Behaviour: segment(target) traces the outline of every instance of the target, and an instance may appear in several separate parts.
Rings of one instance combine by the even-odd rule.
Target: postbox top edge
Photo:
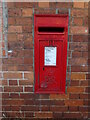
[[[69,17],[69,15],[67,14],[34,14],[35,17]]]

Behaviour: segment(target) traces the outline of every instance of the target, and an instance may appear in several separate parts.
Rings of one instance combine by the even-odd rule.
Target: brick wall
[[[2,85],[3,95],[2,93],[3,113],[3,118],[23,118],[27,119],[42,118],[68,118],[87,119],[88,117],[88,62],[88,3],[84,2],[62,3],[57,2],[57,3],[50,2],[40,3],[19,3],[13,2],[15,3],[7,3],[8,17],[8,30],[7,41],[4,43],[7,44],[7,49],[4,49],[7,54],[5,58],[3,54],[2,64],[3,62],[2,71],[3,69],[2,76],[3,76]],[[48,14],[56,14],[57,8],[58,10],[58,14],[63,13],[61,12],[71,11],[70,14],[70,23],[69,28],[70,26],[69,40],[68,55],[67,78],[67,85],[66,94],[34,94],[33,88],[34,84],[33,60],[33,47],[34,49],[33,40],[33,30],[32,32],[33,24],[33,14],[35,13]],[[65,7],[65,11],[61,9]]]

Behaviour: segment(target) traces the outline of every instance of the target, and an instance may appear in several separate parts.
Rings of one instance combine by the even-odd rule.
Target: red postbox
[[[35,93],[65,93],[65,89],[66,73],[67,54],[67,50],[68,32],[68,15],[34,15],[34,61],[35,79],[35,85],[34,87]]]

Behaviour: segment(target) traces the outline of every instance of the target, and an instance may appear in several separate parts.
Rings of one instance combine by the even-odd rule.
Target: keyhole
[[[44,72],[44,68],[43,66],[43,70]]]

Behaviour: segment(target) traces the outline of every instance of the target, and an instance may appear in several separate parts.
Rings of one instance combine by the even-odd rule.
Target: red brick
[[[79,107],[79,111],[81,112],[85,112],[90,111],[90,107],[89,106],[87,107],[83,106],[85,107]]]
[[[13,86],[18,85],[17,82],[17,80],[9,80],[9,85]]]
[[[22,78],[22,73],[5,73],[3,74],[4,78],[9,79],[18,79]]]
[[[53,116],[52,112],[35,112],[35,118],[52,118]]]
[[[83,73],[71,73],[71,80],[85,80],[86,79],[86,75]]]
[[[39,2],[38,6],[44,8],[49,7],[49,2]]]
[[[76,8],[84,8],[84,2],[74,2],[73,5],[74,3],[73,7]]]
[[[22,26],[22,31],[25,33],[31,33],[32,31],[32,26],[31,25],[27,26],[29,25],[25,26]]]
[[[16,33],[14,34],[8,34],[8,40],[9,42],[16,41],[17,40],[17,36]]]
[[[71,99],[79,99],[79,94],[70,94],[69,97]]]
[[[7,7],[9,8],[13,8],[15,6],[14,2],[7,2]]]
[[[88,27],[78,26],[74,26],[70,28],[70,33],[73,34],[86,34],[87,36],[88,32]]]
[[[2,80],[2,86],[7,86],[8,84],[8,80]]]
[[[2,93],[2,99],[4,99],[9,98],[9,93]]]
[[[89,95],[88,97],[88,94],[80,94],[80,99],[88,99]]]
[[[4,105],[18,105],[16,106],[24,105],[24,100],[3,100],[2,103]]]
[[[90,87],[86,87],[85,90],[86,93],[90,93]]]
[[[55,119],[59,119],[62,118],[62,112],[55,112],[54,111],[53,116]]]
[[[88,72],[88,66],[81,66],[81,72]]]
[[[29,117],[33,117],[34,115],[34,113],[32,112],[26,112],[24,113],[26,118]]]
[[[25,49],[24,52],[24,57],[33,57],[33,49]]]
[[[69,111],[71,112],[75,112],[79,111],[78,107],[76,106],[69,106]]]
[[[18,98],[19,98],[19,94],[17,93],[10,93],[10,98],[15,98],[13,99]]]
[[[11,106],[2,106],[2,109],[5,111],[11,111]]]
[[[81,93],[85,91],[85,88],[83,87],[68,87],[67,90],[68,92],[73,93]]]
[[[39,107],[37,106],[29,106],[25,107],[27,106],[22,106],[21,109],[23,111],[38,111],[39,109]]]
[[[32,24],[32,18],[28,18],[21,17],[14,19],[16,20],[16,24],[19,25],[27,25],[31,26]],[[27,21],[27,22],[26,23],[26,21]]]
[[[34,77],[34,76],[33,72],[28,72],[30,73],[24,73],[24,77],[25,79],[29,79],[31,82],[32,83],[33,83]]]
[[[4,92],[23,92],[23,88],[21,87],[16,87],[12,86],[14,87],[4,87]]]
[[[19,80],[19,85],[31,85],[32,81],[30,80]]]
[[[32,65],[33,63],[33,58],[24,58],[24,64],[27,64]]]
[[[68,106],[82,106],[84,102],[82,101],[84,100],[65,100],[65,105]]]
[[[82,117],[82,116],[79,112],[77,113],[65,113],[63,114],[64,118],[73,118],[71,119],[75,118],[74,119],[76,118],[81,119]]]
[[[15,105],[11,106],[11,110],[14,111],[20,111],[20,106],[13,106]],[[12,111],[12,113],[13,113],[13,112]]]
[[[34,96],[34,94],[32,93],[20,93],[20,98],[25,99],[32,99]]]
[[[71,80],[71,86],[79,86],[79,80]]]
[[[50,99],[56,99],[54,100],[59,99],[68,99],[69,97],[68,93],[67,95],[65,94],[50,94]]]
[[[49,99],[49,95],[47,94],[40,94],[39,97],[39,99]]]
[[[11,25],[15,25],[15,18],[9,17],[8,20],[8,24]]]
[[[8,12],[8,16],[10,17],[21,16],[21,9],[17,9],[13,8],[15,9],[9,9]]]
[[[79,51],[87,51],[88,49],[88,43],[85,43],[81,42],[83,43],[79,42],[75,42],[77,43],[72,43],[70,44],[70,48],[72,51],[73,49],[75,53],[77,51],[77,55],[77,57],[80,52],[78,52]]]
[[[79,35],[73,35],[73,42],[88,42],[88,35],[81,35],[77,34]]]
[[[62,107],[58,106],[60,107],[53,106],[51,108],[50,106],[50,111],[57,112],[66,112],[68,109],[68,107],[63,107],[65,106]]]
[[[24,113],[22,112],[13,111],[15,112],[8,111],[10,112],[7,112],[7,114],[5,114],[7,119],[8,117],[11,118],[15,118],[17,115],[17,119],[18,118],[24,117]]]
[[[81,72],[81,66],[77,66],[73,65],[75,66],[71,66],[71,72]]]
[[[88,80],[84,80],[86,81],[80,81],[80,86],[88,86]]]
[[[65,1],[61,2],[58,2],[56,5],[57,8],[72,8],[73,6],[73,2],[69,1],[71,2],[67,1],[69,2],[63,2]]]
[[[84,25],[83,24],[83,19],[81,18],[73,18],[73,25],[78,26]]]
[[[82,56],[82,52],[74,51],[72,53],[72,57],[76,57],[74,58],[81,57]],[[80,46],[79,45],[79,47],[80,47]],[[73,47],[72,46],[72,48],[73,48]],[[75,50],[75,49],[74,48],[74,50]]]
[[[15,7],[18,8],[32,8],[34,6],[35,2],[15,2]]]
[[[86,106],[90,106],[90,99],[86,100],[84,100],[84,105]]]
[[[33,9],[31,8],[24,8],[26,9],[22,9],[22,16],[26,17],[28,17],[26,16],[31,17],[33,13]]]
[[[9,26],[8,28],[8,32],[11,33],[22,33],[22,26]]]
[[[77,17],[75,16],[80,17],[87,17],[88,15],[88,10],[80,9],[73,9],[71,12],[71,16],[74,16]]]

